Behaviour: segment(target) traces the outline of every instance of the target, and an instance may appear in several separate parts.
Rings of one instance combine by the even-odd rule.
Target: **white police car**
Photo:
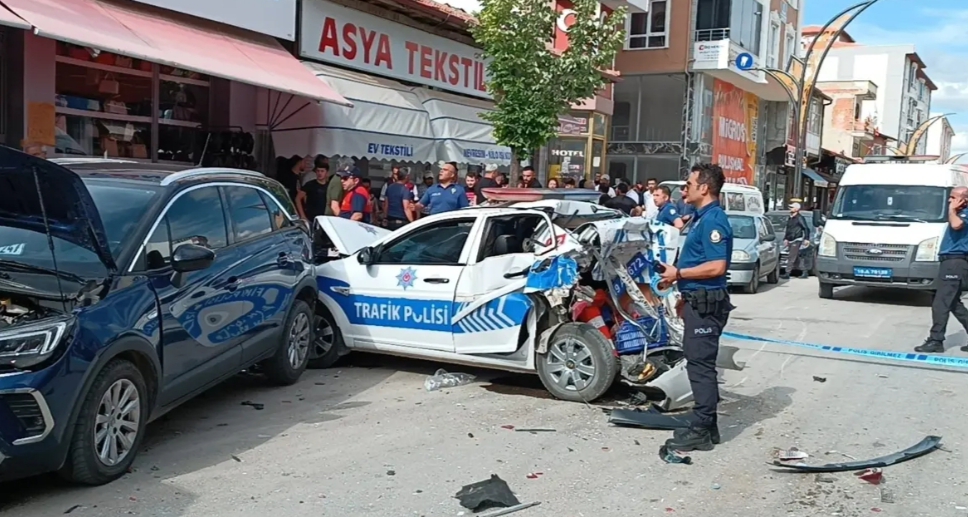
[[[676,258],[678,235],[674,228],[661,224],[661,232],[669,232],[668,247],[649,238],[657,226],[642,218],[633,218],[587,201],[598,197],[598,192],[581,190],[529,191],[487,189],[489,202],[481,206],[426,217],[393,232],[362,223],[334,217],[318,217],[314,223],[319,290],[317,341],[309,365],[327,368],[352,349],[521,372],[536,372],[552,395],[565,400],[590,401],[602,395],[615,380],[622,366],[614,344],[599,327],[575,319],[579,304],[588,304],[596,289],[625,289],[624,285],[649,285],[641,268],[633,272],[633,264],[647,255],[670,263]],[[601,262],[627,269],[631,276],[611,275]],[[678,384],[692,400],[683,368]],[[681,343],[681,328],[671,328],[672,340]]]

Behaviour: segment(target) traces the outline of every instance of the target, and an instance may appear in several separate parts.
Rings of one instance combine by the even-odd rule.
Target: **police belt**
[[[693,291],[687,291],[682,293],[682,299],[696,310],[702,317],[719,311],[723,307],[728,306],[728,293],[726,289],[714,289],[708,290],[703,287]]]

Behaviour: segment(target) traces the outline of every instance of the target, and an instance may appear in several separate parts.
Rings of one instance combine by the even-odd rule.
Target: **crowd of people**
[[[344,166],[333,172],[326,156],[296,156],[287,161],[276,174],[294,202],[299,216],[309,221],[320,215],[338,216],[381,226],[394,231],[421,217],[455,210],[485,202],[484,188],[510,188],[506,175],[495,166],[487,166],[482,173],[467,171],[462,183],[459,177],[459,165],[454,162],[443,163],[436,177],[427,172],[418,184],[407,168],[394,165],[389,176],[376,194],[369,178],[364,177],[356,166]],[[532,166],[525,166],[515,187],[559,189],[586,188],[596,190],[601,194],[599,204],[632,215],[642,215],[682,228],[692,215],[693,209],[681,196],[675,202],[672,191],[667,185],[659,185],[655,178],[637,182],[621,179],[614,181],[608,174],[599,174],[592,180],[577,180],[572,177],[550,178],[544,188]]]

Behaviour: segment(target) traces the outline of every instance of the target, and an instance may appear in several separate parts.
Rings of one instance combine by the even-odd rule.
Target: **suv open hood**
[[[78,175],[50,161],[28,155],[10,148],[0,146],[0,225],[45,233],[44,212],[47,217],[51,235],[94,252],[111,273],[118,271],[111,253],[102,220],[89,192]],[[44,201],[42,208],[38,194],[38,186]]]

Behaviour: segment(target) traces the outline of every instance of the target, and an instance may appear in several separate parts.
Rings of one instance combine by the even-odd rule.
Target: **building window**
[[[0,144],[6,144],[7,114],[7,105],[8,99],[6,93],[7,80],[6,53],[6,29],[0,27]]]
[[[783,62],[779,64],[784,70],[788,70],[792,58],[795,54],[796,48],[796,32],[792,25],[786,25],[785,30],[785,41],[783,55]]]
[[[823,109],[822,102],[818,99],[812,99],[809,114],[807,132],[820,135],[823,124]]]
[[[772,68],[777,68],[780,51],[780,25],[778,21],[771,20],[768,46],[769,45],[767,60],[767,67]]]
[[[627,49],[645,49],[664,48],[668,47],[668,33],[669,17],[668,0],[651,0],[649,13],[633,13],[628,17],[627,28]]]
[[[158,119],[158,159],[197,164],[201,129],[208,123],[209,89],[208,76],[105,52],[92,52],[86,48],[59,42],[57,46],[55,82],[55,113],[56,155],[87,155],[147,159],[153,155],[151,128],[153,119]],[[159,66],[159,80],[154,79],[154,66]],[[159,101],[156,106],[152,98],[157,88]]]
[[[735,0],[732,5],[731,16],[730,39],[755,55],[760,54],[760,47],[763,7],[757,0]]]

